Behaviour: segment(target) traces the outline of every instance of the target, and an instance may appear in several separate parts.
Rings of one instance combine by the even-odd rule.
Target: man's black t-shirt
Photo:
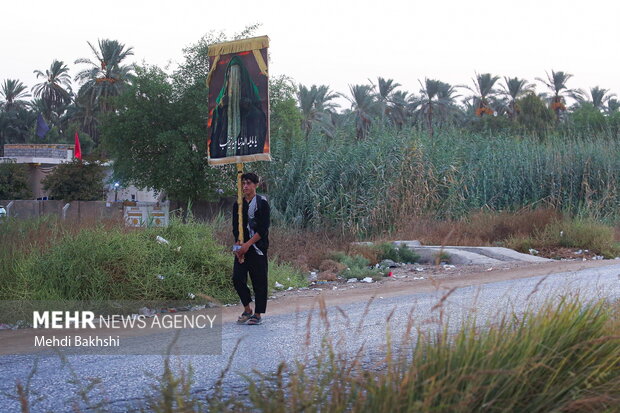
[[[257,207],[253,221],[251,224],[253,230],[261,236],[260,240],[254,244],[265,256],[269,247],[269,243],[270,209],[269,204],[265,198],[257,194]],[[244,197],[243,202],[244,243],[250,239],[248,228],[247,229],[249,204]],[[238,226],[238,204],[236,201],[233,206],[233,214],[232,227],[234,239],[234,242],[237,242],[239,233]]]

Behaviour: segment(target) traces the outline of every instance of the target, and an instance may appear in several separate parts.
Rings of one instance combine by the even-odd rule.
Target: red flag
[[[76,130],[75,137],[75,147],[74,154],[75,158],[82,160],[82,155],[80,143],[78,133]]]

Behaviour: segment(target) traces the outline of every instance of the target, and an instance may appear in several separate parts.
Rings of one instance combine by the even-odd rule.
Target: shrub
[[[368,267],[370,264],[369,260],[364,257],[360,255],[356,255],[350,256],[343,252],[334,252],[332,255],[332,259],[341,263],[347,267],[352,268],[357,267],[359,268]]]
[[[528,252],[530,248],[538,249],[543,248],[554,248],[561,247],[587,249],[597,254],[605,256],[607,258],[613,258],[620,254],[620,249],[615,240],[614,228],[605,225],[597,222],[591,219],[571,219],[553,222],[530,236],[517,236],[509,238],[506,242],[507,246],[522,252]]]
[[[395,262],[400,262],[400,258],[399,249],[395,247],[392,243],[387,242],[376,245],[375,249],[376,248],[378,252],[378,257],[379,261],[386,260],[391,260]]]
[[[345,278],[348,279],[356,278],[360,280],[369,277],[373,279],[373,280],[377,280],[383,278],[383,273],[380,269],[369,267],[350,267],[342,271],[340,275]]]
[[[75,200],[88,201],[100,200],[104,198],[104,187],[103,189],[105,174],[104,167],[94,162],[88,164],[76,159],[71,163],[59,164],[42,182],[44,189],[49,192],[50,197],[56,199],[61,199],[66,202],[70,202]]]
[[[42,252],[34,250],[15,265],[15,288],[11,293],[11,299],[51,300],[99,300],[120,299],[135,300],[158,299],[186,299],[189,293],[208,295],[220,300],[233,300],[236,296],[230,282],[230,274],[232,270],[232,258],[214,241],[209,227],[195,223],[184,225],[174,220],[168,228],[152,228],[128,231],[121,227],[110,228],[98,227],[85,229],[77,233],[67,235]],[[159,244],[154,240],[158,234],[169,241],[171,245]]]
[[[596,253],[612,258],[617,255],[618,251],[615,246],[614,229],[600,223],[590,220],[575,219],[569,221],[559,222],[548,226],[545,230],[541,237],[543,241],[549,244],[559,245],[563,247],[588,249]]]
[[[29,187],[28,166],[23,164],[4,163],[0,163],[0,199],[5,200],[12,200],[32,198],[33,195]]]
[[[271,290],[276,290],[275,283],[277,282],[282,285],[284,289],[291,287],[306,287],[308,283],[306,279],[300,271],[299,269],[290,264],[281,262],[276,259],[269,261],[269,270],[268,277]]]
[[[338,274],[348,279],[353,278],[362,279],[368,277],[375,279],[382,277],[384,273],[379,269],[369,267],[370,261],[366,258],[360,255],[348,255],[343,252],[334,252],[332,255],[332,259],[342,264],[346,268]]]
[[[387,259],[395,262],[402,263],[413,263],[419,260],[420,256],[410,249],[408,248],[406,244],[402,243],[398,246],[388,242],[379,244],[375,247],[378,252],[377,253],[379,261]]]

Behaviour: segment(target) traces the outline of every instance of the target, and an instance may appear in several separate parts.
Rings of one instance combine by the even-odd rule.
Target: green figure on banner
[[[262,152],[264,146],[267,129],[267,118],[262,109],[259,91],[241,60],[238,56],[234,56],[227,65],[224,83],[217,97],[213,117],[213,125],[210,150],[211,156],[217,158],[231,156],[238,156],[249,155]]]

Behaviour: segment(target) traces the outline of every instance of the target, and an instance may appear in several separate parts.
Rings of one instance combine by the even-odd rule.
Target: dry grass
[[[556,209],[524,209],[517,212],[504,212],[482,211],[474,212],[464,219],[441,221],[430,218],[413,218],[401,219],[397,229],[391,233],[382,235],[380,239],[418,240],[427,245],[484,245],[491,246],[504,241],[511,237],[532,236],[552,223],[562,220],[562,215]]]
[[[371,240],[375,242],[401,240],[418,240],[425,245],[507,246],[526,253],[529,248],[554,249],[570,246],[566,245],[566,240],[554,239],[544,235],[561,227],[583,227],[578,220],[566,217],[555,208],[525,208],[515,212],[482,210],[476,211],[461,219],[455,220],[440,220],[430,217],[417,217],[404,214],[393,231],[381,233],[368,239],[344,235],[338,231],[318,231],[306,229],[294,229],[282,226],[273,226],[270,231],[270,256],[276,258],[278,262],[288,262],[302,271],[320,268],[322,262],[332,256],[335,251],[342,251],[351,256],[361,255],[374,265],[378,259],[378,251],[374,248],[361,245],[351,245],[353,241]],[[593,232],[602,233],[607,231],[605,225],[593,223],[579,231],[582,235],[573,237],[575,248],[589,249],[608,256],[613,255],[618,246],[614,247],[608,237],[587,237],[583,234]],[[224,245],[230,244],[232,240],[229,220],[221,218],[211,223],[214,227],[216,238]],[[620,225],[611,230],[616,243],[620,240]],[[604,244],[611,244],[606,249]]]
[[[269,250],[269,256],[279,262],[284,262],[292,264],[303,272],[318,268],[324,260],[328,259],[333,251],[345,249],[354,240],[336,232],[296,229],[272,225],[269,234],[270,245]],[[230,219],[221,218],[210,223],[214,229],[214,237],[223,245],[232,245],[232,233]]]

